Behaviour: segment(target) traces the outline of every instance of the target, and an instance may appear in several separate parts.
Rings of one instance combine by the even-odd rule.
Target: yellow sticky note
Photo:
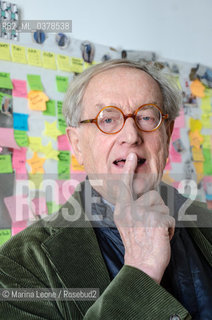
[[[45,129],[43,133],[44,133],[44,135],[51,137],[54,139],[58,138],[56,137],[62,134],[61,133],[58,129],[57,126],[57,121],[55,121],[51,123],[50,123],[46,121],[45,122]]]
[[[190,85],[190,87],[192,94],[196,96],[201,98],[205,96],[204,89],[205,91],[205,86],[197,79],[193,81]]]
[[[27,159],[27,163],[31,166],[31,173],[33,174],[40,173],[44,173],[44,170],[43,165],[46,159],[44,158],[42,158],[38,157],[37,153],[35,151],[34,154],[32,158],[28,160]]]
[[[190,131],[189,134],[190,145],[196,147],[196,148],[200,148],[200,146],[203,142],[203,137],[198,130],[194,130],[196,131]]]
[[[18,63],[27,64],[26,53],[26,48],[22,46],[16,45],[11,45],[11,51],[12,57],[12,61]]]
[[[202,180],[204,176],[203,167],[203,162],[193,162],[195,168],[197,179],[197,183],[198,183]]]
[[[85,170],[84,167],[79,164],[75,156],[73,154],[71,157],[71,167],[72,171],[83,171]]]
[[[84,62],[82,58],[79,58],[71,57],[71,71],[76,73],[80,73],[83,72],[83,66]]]
[[[204,128],[212,129],[210,128],[212,128],[211,119],[212,113],[204,113],[201,115],[201,119],[203,127]]]
[[[43,148],[41,138],[39,137],[28,137],[29,141],[29,147],[32,151],[39,152],[43,152]]]
[[[11,61],[10,50],[10,45],[7,43],[0,43],[0,60],[2,60]]]
[[[32,48],[28,48],[27,51],[28,64],[33,66],[42,67],[41,52],[41,50]]]
[[[59,152],[57,150],[53,149],[52,144],[52,142],[49,142],[47,146],[43,146],[42,148],[42,152],[44,153],[46,158],[49,159],[51,159],[58,160],[58,156]]]
[[[53,52],[49,52],[43,51],[42,56],[43,67],[49,69],[51,69],[56,70],[57,68],[56,64],[55,55]]]
[[[193,161],[202,162],[204,161],[204,157],[201,149],[200,149],[193,147],[192,149],[192,153]]]
[[[71,70],[70,57],[68,56],[63,55],[59,54],[57,54],[57,61],[58,69],[62,71],[70,72]]]
[[[46,101],[50,100],[49,99],[44,92],[40,91],[35,91],[31,90],[28,94],[29,108],[32,110],[42,111],[46,110]]]
[[[210,113],[211,111],[211,97],[209,96],[204,96],[206,97],[202,98],[200,108],[201,106],[202,111],[205,113]]]
[[[202,124],[200,120],[195,120],[197,119],[190,118],[189,124],[190,128],[191,131],[195,131],[196,130],[201,131],[202,127]]]

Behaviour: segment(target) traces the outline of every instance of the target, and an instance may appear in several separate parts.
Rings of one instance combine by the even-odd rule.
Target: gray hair
[[[74,80],[72,80],[67,91],[64,101],[63,106],[63,113],[66,120],[68,126],[78,127],[81,116],[83,109],[82,102],[85,91],[88,84],[91,79],[96,75],[107,70],[113,69],[119,67],[133,68],[141,70],[145,72],[151,76],[158,84],[161,90],[163,98],[163,112],[170,114],[168,120],[174,120],[178,116],[181,103],[182,99],[181,93],[178,87],[171,74],[168,74],[159,68],[156,64],[146,63],[141,63],[129,60],[123,59],[114,59],[93,66],[84,71],[82,74],[76,76]]]

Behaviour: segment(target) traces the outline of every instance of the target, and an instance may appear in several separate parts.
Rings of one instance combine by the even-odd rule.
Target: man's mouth
[[[124,167],[126,160],[127,159],[118,159],[114,161],[113,164],[120,168]],[[139,158],[139,156],[137,162],[137,167],[142,166],[146,161],[147,160],[143,158]]]

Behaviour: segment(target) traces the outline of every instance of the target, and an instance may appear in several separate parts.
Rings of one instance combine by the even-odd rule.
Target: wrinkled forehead
[[[108,106],[111,105],[116,106],[122,109],[131,106],[136,108],[145,103],[154,103],[162,107],[163,101],[161,90],[157,82],[146,72],[140,69],[125,67],[118,67],[104,71],[92,77],[85,90],[82,102],[83,106],[83,111],[86,113],[92,109],[93,110],[98,111],[100,107]]]

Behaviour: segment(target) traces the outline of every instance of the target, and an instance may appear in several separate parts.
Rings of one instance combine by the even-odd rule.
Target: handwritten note
[[[11,173],[13,172],[12,165],[11,155],[1,155],[0,153],[0,173]]]
[[[205,96],[205,97],[201,99],[201,106],[200,104],[201,109],[203,112],[204,113],[210,113],[212,109],[211,106],[211,96]]]
[[[204,149],[203,147],[204,163],[204,174],[207,175],[212,175],[212,163],[211,150],[209,149]]]
[[[27,74],[29,75],[27,75],[27,79],[30,89],[32,90],[43,91],[43,86],[42,84],[40,75]]]
[[[11,47],[12,61],[18,63],[27,64],[26,54],[26,50],[25,47],[17,45],[13,45],[12,43]]]
[[[41,67],[42,65],[41,54],[41,50],[32,48],[28,48],[27,51],[28,64],[34,66]]]
[[[47,110],[43,111],[43,115],[52,116],[56,116],[56,104],[55,100],[50,100],[46,102],[46,109]]]
[[[212,138],[211,140],[212,136],[208,135],[203,135],[203,148],[207,149],[211,149],[212,143]]]
[[[201,120],[203,127],[204,128],[211,129],[212,127],[211,116],[212,118],[212,113],[203,113],[201,116]]]
[[[42,54],[42,60],[43,66],[44,68],[56,70],[57,69],[55,55],[53,52],[47,52],[43,51]]]
[[[9,229],[0,229],[0,246],[2,245],[11,238],[11,230]]]
[[[27,174],[26,165],[26,153],[27,149],[26,148],[22,148],[19,150],[14,150],[13,153],[12,161],[12,165],[17,175],[18,174]]]
[[[13,89],[13,87],[12,82],[10,78],[10,74],[8,73],[0,72],[0,88]]]
[[[45,129],[43,133],[44,133],[44,135],[48,136],[54,139],[58,138],[56,137],[60,135],[61,135],[61,131],[58,130],[56,121],[55,121],[51,123],[50,123],[46,121],[45,122]]]
[[[43,152],[43,147],[41,137],[29,137],[29,147],[32,151],[37,152]]]
[[[68,77],[58,76],[57,74],[56,79],[57,91],[60,92],[64,92],[64,93],[66,92],[68,87],[69,79]]]
[[[27,131],[18,130],[14,130],[14,136],[15,140],[18,145],[19,146],[23,147],[28,146],[29,142],[27,133],[25,132]]]
[[[196,147],[194,148],[198,148],[198,150],[203,142],[203,137],[198,130],[194,130],[196,131],[190,131],[189,134],[190,145]]]
[[[30,115],[26,114],[18,113],[13,113],[13,126],[15,130],[29,131],[28,130],[28,116]]]
[[[45,155],[46,159],[51,159],[58,160],[58,156],[59,152],[57,150],[53,149],[52,144],[52,142],[49,142],[48,145],[43,147],[42,150],[42,151]]]
[[[70,152],[68,151],[60,151],[59,155],[58,156],[59,159],[58,164],[58,178],[61,180],[65,180],[70,178]]]
[[[202,162],[204,161],[204,159],[202,151],[200,148],[197,148],[193,147],[192,149],[192,153],[193,161]]]
[[[12,95],[18,97],[28,98],[27,97],[27,85],[25,80],[18,80],[14,79],[12,80],[13,88]]]
[[[29,108],[32,110],[41,111],[47,110],[46,109],[46,103],[49,99],[45,93],[41,91],[33,91],[33,90],[28,93]]]
[[[38,156],[36,152],[35,151],[32,158],[27,160],[27,162],[31,167],[31,173],[33,174],[40,173],[44,173],[44,170],[43,165],[46,159],[44,158],[42,158],[38,157]]]
[[[58,69],[62,71],[69,72],[71,71],[70,58],[69,56],[65,56],[65,55],[58,54],[57,57],[57,61]]]
[[[45,197],[41,197],[41,196],[37,198],[34,198],[31,203],[31,209],[34,215],[44,215],[48,214],[48,209],[46,204],[46,200]]]
[[[0,128],[0,146],[5,147],[13,148],[14,149],[20,149],[20,148],[17,144],[14,138],[14,132],[12,128]]]
[[[83,70],[83,59],[81,58],[71,57],[71,71],[77,73],[81,73]]]
[[[182,108],[179,113],[179,116],[176,118],[174,126],[176,128],[181,128],[185,127],[185,122],[184,111]]]
[[[0,43],[0,60],[2,60],[11,61],[10,50],[10,45],[7,43]]]

